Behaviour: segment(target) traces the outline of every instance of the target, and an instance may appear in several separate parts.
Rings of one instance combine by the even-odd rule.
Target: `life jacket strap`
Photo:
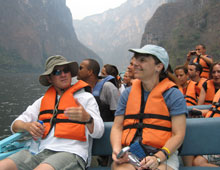
[[[171,121],[171,117],[170,116],[166,116],[158,114],[141,113],[137,114],[133,115],[135,114],[128,115],[130,114],[124,116],[124,119],[140,119],[138,120],[143,119],[147,119],[151,118],[155,119],[159,119]]]
[[[75,123],[82,124],[86,124],[86,122],[78,121],[74,120],[64,119],[53,118],[52,123],[52,124],[59,123]],[[45,122],[49,122],[52,120],[48,119],[46,119],[42,121],[44,122],[47,123]]]
[[[149,128],[154,129],[161,130],[170,132],[171,130],[171,128],[157,125],[149,124],[139,123],[134,124],[125,126],[124,126],[123,130],[130,129],[134,129],[132,128],[137,129]]]
[[[49,113],[53,114],[53,111],[55,110],[44,110],[40,112],[40,115],[44,114],[48,114]],[[64,110],[57,110],[57,112],[55,113],[59,114],[64,112]]]

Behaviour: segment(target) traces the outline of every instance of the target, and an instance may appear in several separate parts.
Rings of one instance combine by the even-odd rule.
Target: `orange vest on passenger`
[[[185,87],[184,88],[180,85],[179,84],[178,88],[181,92],[184,96],[185,95],[187,90],[187,87]],[[187,80],[187,85],[188,87],[188,85],[190,81],[191,80]]]
[[[220,117],[220,88],[215,95],[212,103],[212,107],[206,115],[205,117],[207,118],[210,117]]]
[[[200,78],[199,82],[196,84],[197,88],[196,89],[197,91],[196,92],[198,97],[200,94],[200,93],[202,86],[205,81],[207,81],[207,79],[205,78]]]
[[[178,88],[181,92],[184,96],[184,91],[182,87],[179,86]]]
[[[207,80],[207,88],[205,100],[204,105],[208,105],[212,104],[213,99],[215,95],[215,87],[213,81],[214,80]]]
[[[210,67],[206,62],[205,60],[199,57],[197,57],[193,60],[194,64],[196,62],[200,64],[203,68],[203,70],[200,76],[208,79],[209,77],[209,73]]]
[[[55,125],[55,129],[54,136],[60,138],[72,139],[82,141],[86,141],[85,130],[85,123],[77,121],[69,120],[64,114],[64,112],[65,108],[70,107],[76,107],[78,106],[73,96],[74,93],[79,90],[88,86],[88,84],[80,80],[66,91],[63,94],[60,98],[57,109],[54,107],[56,107],[56,103],[57,95],[55,88],[52,86],[48,89],[43,98],[41,102],[40,112],[39,116],[39,120],[43,120],[45,127],[46,125],[45,131],[43,137],[44,138],[46,137],[54,125]],[[54,119],[53,116],[53,111],[54,113]]]
[[[124,126],[122,136],[122,146],[126,146],[130,145],[134,138],[137,131],[139,125],[142,129],[142,144],[149,145],[153,147],[160,148],[165,145],[166,141],[171,137],[171,118],[166,104],[163,97],[163,93],[172,87],[177,86],[167,78],[160,82],[157,86],[153,88],[149,95],[144,109],[144,113],[140,113],[142,93],[141,80],[136,80],[132,83],[132,87],[128,99],[126,109],[123,126]],[[140,125],[140,118],[143,118],[143,123],[144,124]]]
[[[186,99],[186,103],[188,107],[189,106],[197,105],[197,101],[196,86],[196,82],[195,82],[191,80],[190,80],[187,86],[186,93],[184,96],[184,98]]]

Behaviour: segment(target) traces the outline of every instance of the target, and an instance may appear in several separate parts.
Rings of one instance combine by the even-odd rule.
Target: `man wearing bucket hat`
[[[113,151],[112,156],[113,160],[112,169],[115,170],[119,169],[140,170],[144,169],[177,170],[179,166],[178,157],[178,149],[183,141],[185,133],[186,124],[185,123],[187,111],[186,103],[182,94],[176,87],[175,83],[170,80],[166,70],[167,70],[169,62],[169,57],[165,49],[159,46],[150,44],[138,49],[130,49],[128,50],[134,53],[135,60],[134,67],[134,73],[136,80],[133,80],[132,87],[128,87],[120,97],[117,109],[115,113],[115,118],[110,137]],[[140,161],[139,163],[131,161],[129,154],[119,154],[121,149],[126,146],[130,146],[130,151],[137,156],[139,154],[136,147],[141,147],[145,156],[139,157]]]
[[[62,56],[56,55],[48,58],[45,67],[45,72],[39,76],[39,82],[44,86],[50,86],[45,95],[37,100],[30,106],[12,123],[11,128],[13,132],[29,132],[35,140],[41,138],[38,151],[34,153],[32,153],[27,150],[23,150],[12,155],[0,162],[1,169],[23,169],[27,170],[38,169],[48,170],[61,169],[66,169],[83,170],[86,168],[86,164],[88,160],[89,150],[92,138],[100,138],[104,131],[104,125],[100,115],[96,101],[92,94],[85,91],[88,84],[82,81],[79,81],[71,86],[71,78],[77,74],[78,70],[78,64],[75,62],[69,62]],[[31,152],[34,146],[31,143],[30,150]],[[43,124],[39,123],[40,120]]]

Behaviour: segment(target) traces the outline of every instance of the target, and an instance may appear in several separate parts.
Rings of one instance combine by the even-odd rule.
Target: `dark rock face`
[[[8,69],[13,68],[14,70],[25,71],[30,70],[30,68],[38,70],[42,68],[47,57],[57,54],[63,55],[69,60],[74,60],[79,62],[86,58],[93,58],[102,63],[102,60],[92,51],[79,42],[72,24],[72,17],[70,12],[66,5],[66,0],[6,0],[0,0],[0,9],[1,13],[0,20],[0,64],[1,68]]]
[[[184,63],[186,59],[186,55],[189,50],[193,50],[197,44],[201,43],[206,45],[207,51],[209,55],[213,56],[214,60],[219,60],[220,52],[219,46],[220,42],[220,21],[220,1],[216,0],[179,0],[179,1],[162,5],[155,13],[149,22],[146,24],[145,31],[142,37],[141,46],[148,44],[157,44],[162,46],[167,49],[171,59],[171,64],[174,66]]]

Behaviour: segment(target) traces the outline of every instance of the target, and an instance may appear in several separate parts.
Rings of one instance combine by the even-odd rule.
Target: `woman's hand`
[[[120,164],[124,163],[129,162],[128,155],[126,152],[122,157],[118,159],[117,156],[119,152],[117,151],[113,151],[112,155],[112,159],[118,164]]]
[[[144,158],[140,163],[141,166],[136,168],[139,170],[149,169],[152,170],[157,170],[159,165],[158,161],[157,160],[156,156],[148,156]]]

